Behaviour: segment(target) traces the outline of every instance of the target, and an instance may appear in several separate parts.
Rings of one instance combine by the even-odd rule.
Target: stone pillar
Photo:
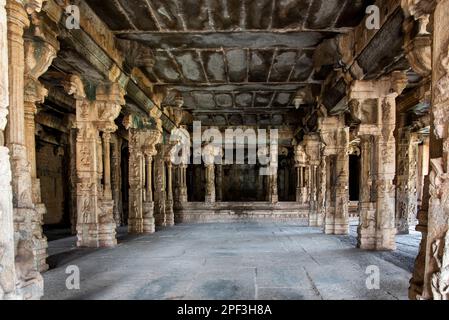
[[[414,225],[416,220],[418,202],[417,185],[418,181],[417,170],[418,146],[418,138],[417,133],[413,133],[409,127],[408,127],[398,129],[398,141],[397,164],[396,187],[396,227],[399,234],[408,234],[410,226]]]
[[[126,125],[125,126],[129,131],[129,183],[130,187],[129,192],[129,216],[128,225],[129,233],[134,234],[151,233],[155,233],[155,223],[154,210],[155,206],[153,192],[153,158],[157,155],[156,146],[159,142],[161,138],[161,134],[159,130],[153,129],[139,129],[131,128]]]
[[[309,164],[307,172],[307,186],[309,195],[308,195],[310,207],[309,218],[309,225],[313,227],[317,227],[322,225],[324,217],[319,214],[318,209],[318,192],[317,179],[318,169],[321,163],[321,148],[322,144],[318,133],[312,133],[305,135],[304,140],[302,143],[309,161],[308,162]]]
[[[86,96],[83,83],[78,76],[72,76],[63,83],[67,92],[76,98],[76,115],[77,135],[76,148],[78,157],[76,166],[78,179],[77,188],[77,245],[83,247],[111,247],[117,245],[116,234],[116,225],[113,215],[114,202],[110,190],[110,168],[108,164],[109,154],[103,155],[103,148],[108,154],[109,134],[117,130],[114,120],[119,116],[124,100],[124,92],[118,84],[113,83],[96,86],[95,98]],[[104,138],[103,144],[100,136],[102,131]],[[100,184],[104,178],[105,185]]]
[[[423,234],[423,238],[416,263],[410,290],[410,298],[417,299],[449,300],[449,159],[449,69],[448,65],[449,57],[449,21],[446,16],[449,9],[449,0],[442,0],[437,2],[433,15],[434,24],[433,28],[432,81],[432,97],[431,112],[432,116],[430,142],[430,156],[431,170],[426,182],[425,191],[429,190],[428,208],[425,203],[427,199],[423,198],[423,207],[419,214],[419,229]],[[429,209],[426,214],[424,209]]]
[[[306,204],[308,200],[308,192],[305,179],[305,173],[307,166],[308,161],[308,157],[302,145],[297,145],[295,148],[295,163],[297,174],[296,201],[301,204]]]
[[[203,155],[203,159],[205,164],[205,177],[206,182],[205,191],[206,189],[205,196],[205,203],[212,204],[216,202],[216,198],[215,175],[215,164],[221,164],[221,161],[217,161],[222,155],[222,150],[217,146],[215,146],[212,142],[204,147],[202,151]]]
[[[43,293],[43,280],[39,272],[40,257],[36,258],[36,249],[40,243],[40,234],[34,235],[33,230],[39,218],[39,213],[33,204],[31,170],[27,155],[25,135],[24,83],[25,65],[25,52],[23,35],[25,30],[29,25],[28,14],[34,13],[33,7],[29,7],[28,1],[21,2],[8,0],[6,5],[7,17],[8,39],[9,73],[9,105],[14,107],[9,108],[9,120],[6,135],[6,141],[11,155],[10,160],[12,168],[12,181],[14,216],[14,225],[16,249],[16,294],[26,299],[36,299],[41,297]],[[35,9],[39,9],[42,3],[37,1]]]
[[[5,0],[0,0],[0,71],[0,110],[0,175],[2,178],[0,180],[0,300],[21,298],[16,295],[15,278],[16,280],[15,259],[14,230],[13,196],[12,193],[11,182],[12,176],[9,155],[9,150],[4,145],[4,131],[6,127],[9,101],[8,96],[8,91],[9,87],[8,80],[8,59],[7,34],[7,21],[5,7]]]
[[[376,239],[375,235],[376,233],[376,204],[371,200],[374,199],[373,188],[373,162],[372,157],[373,139],[373,135],[360,135],[361,163],[361,181],[366,183],[360,183],[360,191],[358,212],[360,219],[360,223],[358,229],[358,247],[362,249],[369,249],[375,247]]]
[[[46,262],[47,255],[46,250],[48,246],[47,240],[42,231],[43,218],[46,213],[46,208],[41,199],[40,182],[37,176],[36,164],[35,123],[35,115],[37,112],[37,104],[43,103],[48,92],[39,81],[38,78],[46,72],[54,59],[59,49],[59,44],[56,39],[57,35],[56,31],[50,32],[49,28],[45,28],[46,32],[45,34],[40,30],[38,34],[34,34],[29,30],[25,37],[25,86],[24,101],[25,123],[25,141],[27,153],[27,158],[30,163],[32,184],[32,195],[37,214],[32,222],[33,226],[33,233],[35,236],[33,247],[36,263],[38,270],[42,272],[48,270],[48,266]],[[33,19],[34,23],[39,20]]]
[[[141,142],[141,136],[138,130],[134,129],[130,129],[129,132],[129,205],[128,228],[128,232],[131,234],[139,234],[143,233],[143,204],[144,200],[143,197],[144,187],[142,183],[142,177],[143,173],[142,160],[143,156]]]
[[[76,123],[76,117],[72,117],[74,118],[69,120],[69,135],[68,139],[69,157],[69,174],[70,196],[69,211],[71,226],[72,235],[76,235],[77,213],[77,181],[76,162],[77,164],[76,145],[77,134]]]
[[[187,164],[181,164],[177,166],[178,174],[177,172],[178,183],[178,192],[177,190],[178,198],[178,204],[176,205],[182,205],[182,203],[184,203],[188,202],[187,183],[186,175],[187,173]]]
[[[157,147],[157,155],[155,159],[155,168],[154,172],[155,180],[155,191],[154,195],[155,207],[154,213],[156,225],[156,227],[163,227],[167,226],[166,213],[166,201],[167,197],[166,190],[166,183],[165,160],[165,147],[163,143],[160,143]]]
[[[112,174],[111,176],[112,192],[114,203],[114,219],[118,228],[122,225],[122,218],[123,210],[122,197],[121,186],[122,182],[121,177],[121,146],[122,142],[120,138],[116,135],[114,135],[112,154]]]
[[[206,182],[206,192],[205,201],[206,203],[211,204],[215,203],[216,199],[215,184],[215,164],[211,163],[213,164],[206,164],[205,168]]]
[[[112,200],[112,196],[111,175],[111,165],[110,161],[111,157],[111,146],[110,148],[111,140],[111,133],[109,132],[104,132],[102,137],[103,147],[103,168],[104,166],[103,175],[103,180],[104,186],[103,188],[104,198],[108,200]]]
[[[268,191],[269,193],[269,201],[273,204],[275,204],[279,202],[278,189],[278,167],[276,166],[271,166],[270,169],[270,173],[268,177],[269,185]]]
[[[154,233],[156,230],[155,212],[154,211],[155,206],[153,192],[153,160],[157,153],[156,148],[156,144],[161,140],[161,134],[159,130],[153,129],[155,130],[144,130],[144,142],[143,151],[145,159],[146,177],[146,183],[142,184],[146,185],[145,200],[143,207],[143,233]]]
[[[354,81],[351,86],[349,96],[352,118],[359,123],[355,135],[361,137],[365,135],[373,135],[372,152],[373,150],[371,169],[373,188],[371,201],[375,207],[375,215],[361,220],[364,237],[359,239],[359,246],[364,249],[375,250],[394,250],[396,246],[395,237],[397,231],[395,225],[395,187],[393,183],[396,172],[396,162],[395,155],[396,143],[394,135],[396,123],[396,98],[403,90],[408,82],[405,74],[401,72],[393,72],[391,75],[375,81]],[[371,229],[363,228],[369,220],[376,227]]]
[[[171,154],[172,149],[173,145],[169,145],[166,151],[166,155],[165,159],[167,171],[167,182],[166,189],[167,187],[166,210],[166,226],[172,226],[175,224],[174,209],[173,185],[173,164]]]
[[[349,140],[349,129],[345,124],[345,118],[343,114],[339,116],[325,117],[319,119],[319,129],[324,146],[323,151],[323,157],[327,158],[326,183],[326,196],[324,201],[325,207],[325,219],[324,232],[327,234],[336,234],[340,235],[349,233],[349,214],[348,210],[349,200],[349,156],[348,152]]]

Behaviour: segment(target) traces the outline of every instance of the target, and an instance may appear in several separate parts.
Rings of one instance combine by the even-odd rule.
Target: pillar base
[[[149,234],[155,233],[155,228],[154,207],[154,202],[144,202],[143,205],[143,214],[144,216],[142,220],[142,233]]]
[[[174,211],[173,207],[174,203],[173,200],[167,200],[166,203],[166,224],[169,228],[170,227],[175,225]]]
[[[97,224],[99,223],[86,223],[78,226],[78,236],[77,246],[80,247],[96,248],[105,247],[113,247],[117,245],[116,232],[116,227],[115,222]]]
[[[128,221],[128,233],[131,234],[142,234],[143,232],[143,219],[141,218],[129,218]]]
[[[346,218],[342,218],[340,217],[336,218],[332,215],[329,222],[326,217],[326,223],[324,229],[324,233],[330,235],[348,235],[349,233],[349,220]],[[329,209],[333,211],[333,208]]]
[[[395,238],[397,232],[396,228],[377,230],[373,227],[365,228],[359,227],[358,232],[359,236],[358,239],[358,243],[357,247],[363,250],[387,251],[391,251],[396,249],[396,245]]]
[[[206,195],[205,200],[206,203],[208,204],[212,204],[216,202],[216,200],[215,195]]]
[[[15,300],[40,300],[44,293],[44,282],[42,276],[36,272],[36,276],[31,280],[18,284],[18,287],[16,289],[16,293],[13,298],[11,295],[8,299]]]
[[[45,205],[41,203],[36,205],[36,215],[37,213],[36,221],[33,221],[33,231],[34,235],[33,240],[33,251],[35,259],[35,263],[38,271],[40,272],[44,272],[48,270],[50,266],[45,262],[48,256],[47,252],[48,244],[47,238],[43,235],[42,226],[42,221],[43,215],[47,212]]]
[[[159,212],[158,214],[154,214],[155,222],[156,227],[166,227],[166,224],[165,205],[160,205],[160,207],[158,211]]]

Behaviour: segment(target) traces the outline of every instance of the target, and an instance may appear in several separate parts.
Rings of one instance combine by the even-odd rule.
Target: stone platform
[[[199,202],[189,202],[183,204],[182,208],[178,209],[175,216],[176,223],[196,223],[225,222],[244,221],[277,222],[292,222],[298,225],[308,226],[309,206],[300,204],[295,202],[281,202],[274,204],[267,202],[218,202],[210,204]]]

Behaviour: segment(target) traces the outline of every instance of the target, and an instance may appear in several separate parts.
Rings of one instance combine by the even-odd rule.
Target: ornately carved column
[[[156,227],[164,227],[167,225],[166,222],[166,185],[165,160],[165,145],[161,142],[157,147],[157,155],[155,158],[155,191],[154,195],[155,207],[154,214],[156,222]]]
[[[376,227],[376,208],[375,204],[372,200],[374,197],[372,193],[373,189],[373,161],[372,157],[373,139],[373,135],[361,135],[360,138],[361,160],[361,174],[360,181],[365,182],[360,184],[360,191],[358,213],[359,213],[360,221],[358,229],[358,247],[362,249],[369,249],[375,246],[376,238],[375,239]]]
[[[205,168],[206,172],[205,177],[206,175],[206,191],[205,202],[210,204],[215,203],[216,199],[215,190],[215,164],[211,163],[213,164],[206,164]]]
[[[217,157],[221,155],[221,150],[216,146],[211,143],[207,145],[203,148],[203,158],[205,165],[205,172],[206,182],[205,191],[206,189],[205,198],[205,203],[212,204],[216,202],[215,176],[215,166]]]
[[[0,175],[2,178],[0,180],[0,300],[20,298],[16,296],[15,279],[16,279],[15,260],[14,229],[13,204],[11,182],[12,176],[9,155],[9,150],[4,145],[4,131],[6,127],[9,102],[8,95],[8,57],[7,36],[7,22],[5,7],[5,0],[0,0],[0,96]]]
[[[309,165],[307,175],[307,182],[309,194],[310,211],[309,214],[309,225],[313,227],[317,227],[322,225],[324,218],[318,211],[318,188],[317,181],[318,169],[321,163],[321,146],[322,144],[318,133],[311,133],[306,135],[305,135],[303,143],[305,151],[308,157],[309,161]]]
[[[428,214],[425,213],[425,202],[427,198],[423,199],[423,207],[419,214],[419,229],[423,234],[423,238],[416,263],[410,290],[410,298],[417,299],[449,300],[449,121],[449,31],[449,21],[446,16],[449,11],[449,0],[442,0],[437,3],[434,13],[432,68],[432,102],[431,106],[432,120],[430,140],[430,147],[431,169],[425,188],[426,192],[428,185],[430,197],[428,204]]]
[[[398,160],[396,182],[396,227],[399,234],[408,234],[410,226],[415,224],[418,203],[417,200],[417,168],[418,146],[418,138],[417,133],[411,132],[410,128],[400,128],[398,131],[399,142],[398,140]]]
[[[320,118],[319,123],[319,129],[324,146],[323,151],[323,155],[327,160],[326,179],[325,220],[324,230],[326,234],[349,234],[349,214],[348,210],[349,200],[349,157],[348,153],[349,137],[349,129],[345,124],[345,118],[343,114],[339,116],[327,117]]]
[[[166,153],[165,159],[167,171],[167,183],[166,187],[167,187],[166,210],[166,226],[172,226],[175,224],[174,209],[173,185],[173,164],[171,154],[171,150],[173,146],[169,144],[167,148]]]
[[[6,135],[6,142],[11,154],[13,199],[14,211],[14,226],[16,247],[15,251],[17,264],[16,273],[16,286],[18,295],[27,299],[33,299],[41,297],[43,293],[43,280],[38,271],[39,269],[34,250],[35,244],[41,240],[33,235],[33,221],[39,220],[39,214],[34,205],[32,197],[32,187],[31,170],[27,155],[25,135],[24,80],[25,69],[24,42],[23,36],[25,28],[29,26],[29,15],[43,3],[36,1],[36,7],[28,7],[29,2],[21,2],[10,0],[6,4],[8,33],[9,77],[9,105],[13,107],[9,108],[9,120]]]
[[[76,124],[78,129],[76,146],[77,152],[77,174],[78,178],[77,189],[77,226],[78,246],[87,247],[109,247],[117,245],[116,234],[116,225],[113,215],[114,202],[110,190],[110,181],[109,148],[109,134],[115,131],[117,127],[114,122],[120,113],[121,107],[124,103],[124,92],[118,84],[114,83],[97,86],[95,100],[89,100],[84,91],[84,84],[78,76],[71,76],[64,84],[67,92],[76,98]],[[100,137],[100,132],[103,132],[104,142]],[[101,184],[102,178],[105,184]]]
[[[307,166],[308,161],[308,157],[305,151],[303,146],[298,144],[295,148],[295,164],[297,172],[297,184],[296,197],[296,201],[301,204],[306,204],[308,197],[308,192],[305,179],[305,174]]]
[[[122,182],[121,177],[121,145],[122,141],[117,135],[113,135],[113,146],[111,160],[112,158],[112,170],[111,179],[112,191],[114,203],[114,219],[116,223],[117,227],[122,226],[122,217],[123,209],[122,205],[121,182]]]
[[[373,136],[372,148],[373,152],[371,168],[373,188],[371,201],[376,211],[368,214],[373,215],[364,219],[361,213],[361,227],[364,235],[359,240],[359,246],[364,249],[377,250],[394,250],[396,246],[395,239],[396,231],[395,220],[396,194],[393,182],[396,172],[396,159],[395,155],[396,145],[394,134],[396,123],[396,98],[403,90],[407,83],[407,78],[403,72],[393,72],[390,76],[374,81],[354,81],[349,94],[352,117],[359,123],[356,134],[360,137],[367,135]],[[368,224],[374,225],[367,229]]]
[[[153,192],[153,160],[157,153],[156,148],[156,144],[160,142],[161,138],[161,134],[159,130],[144,130],[142,133],[144,138],[143,153],[145,157],[146,177],[146,194],[145,201],[143,205],[143,233],[154,233],[156,230],[155,212],[154,210],[155,206]]]
[[[179,195],[179,200],[180,204],[188,202],[187,183],[187,164],[182,164],[178,166],[178,170],[179,176],[178,174],[179,180],[179,185],[180,183],[178,197]]]
[[[43,217],[46,213],[46,208],[41,199],[40,182],[37,176],[36,163],[35,124],[35,115],[37,111],[37,104],[43,103],[48,92],[39,81],[38,78],[46,72],[54,59],[59,49],[59,44],[56,39],[57,33],[56,29],[50,33],[49,28],[45,28],[46,32],[42,31],[38,24],[33,30],[40,30],[39,32],[27,32],[25,39],[25,89],[24,100],[25,122],[25,138],[27,153],[27,157],[31,167],[32,188],[33,202],[38,213],[33,221],[33,231],[35,238],[33,249],[35,253],[36,264],[40,272],[48,270],[48,266],[46,262],[47,255],[46,250],[48,246],[47,240],[42,231]],[[32,19],[37,23],[42,23],[37,19]]]
[[[131,234],[139,234],[143,233],[143,205],[144,199],[143,195],[144,189],[142,176],[144,175],[142,161],[143,156],[141,141],[141,136],[138,130],[134,129],[130,129],[129,132],[129,202],[128,231]]]

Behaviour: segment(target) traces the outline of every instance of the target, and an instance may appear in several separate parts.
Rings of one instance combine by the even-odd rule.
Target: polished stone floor
[[[119,246],[113,249],[75,249],[73,237],[50,242],[50,264],[52,269],[44,274],[45,284],[45,299],[232,299],[397,299],[407,299],[407,290],[414,259],[418,252],[419,234],[414,232],[410,235],[398,237],[398,250],[394,252],[366,252],[355,248],[355,226],[351,226],[351,236],[325,236],[319,228],[300,227],[293,225],[249,222],[241,223],[188,225],[180,225],[162,230],[153,235],[139,236],[126,236],[123,229],[119,239]],[[66,283],[68,266],[77,266],[80,271],[80,290],[67,290]],[[378,266],[380,273],[380,290],[368,290],[366,284],[368,266]]]

